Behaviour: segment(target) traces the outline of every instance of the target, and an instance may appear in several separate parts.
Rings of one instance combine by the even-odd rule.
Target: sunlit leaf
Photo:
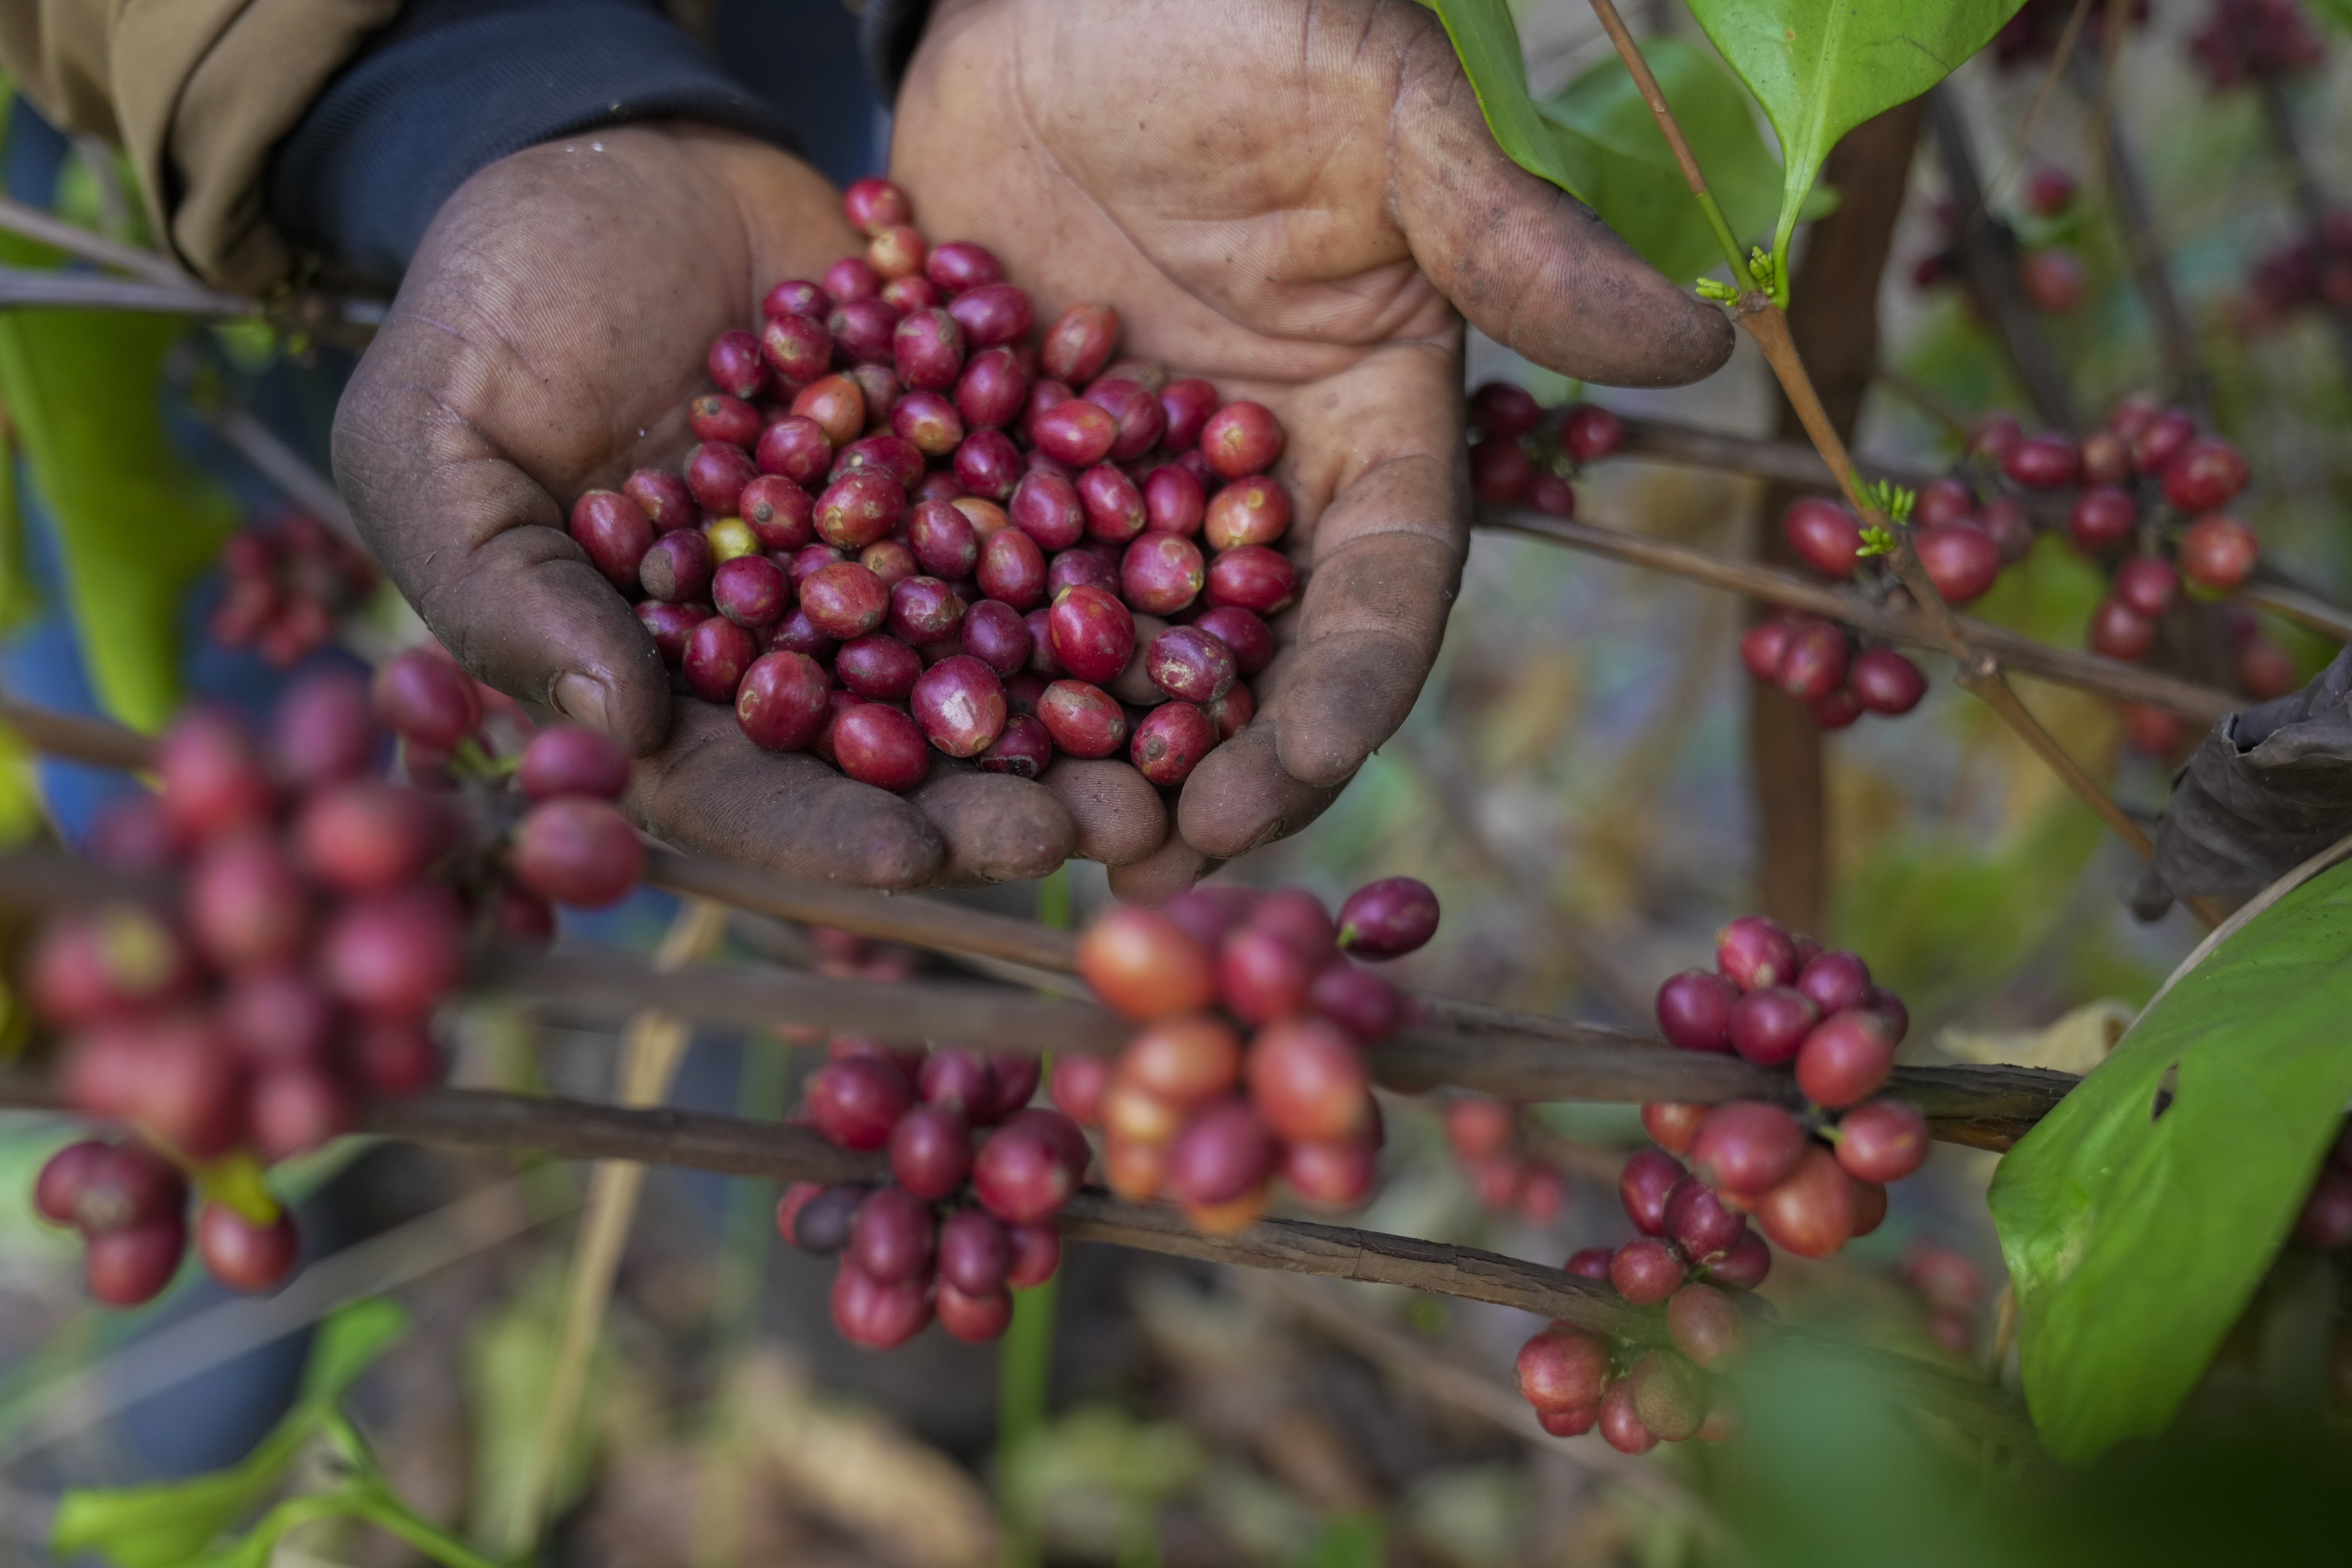
[[[178,456],[166,436],[160,403],[165,359],[189,325],[184,318],[140,312],[16,310],[0,313],[0,389],[35,484],[57,523],[68,605],[94,688],[107,710],[124,722],[151,731],[161,727],[180,700],[181,601],[237,522],[236,506],[223,489]],[[56,252],[16,237],[0,235],[0,262],[36,266],[55,264]]]
[[[77,1489],[60,1497],[52,1524],[50,1548],[62,1560],[94,1552],[120,1568],[174,1568],[198,1556],[220,1535],[254,1509],[282,1482],[311,1426],[307,1410],[282,1422],[246,1459],[232,1468],[184,1480],[119,1489]]]
[[[1429,0],[1446,29],[1498,145],[1520,166],[1589,201],[1587,170],[1570,163],[1576,150],[1547,125],[1528,91],[1523,53],[1507,0]]]
[[[1685,280],[1724,264],[1723,252],[1649,108],[1623,62],[1612,53],[1600,59],[1538,107],[1547,121],[1584,143],[1564,154],[1591,170],[1588,199],[1603,219],[1665,277]],[[1644,41],[1642,51],[1737,239],[1744,246],[1769,233],[1781,183],[1779,166],[1762,136],[1743,88],[1711,53],[1696,46],[1666,37]],[[1822,216],[1835,205],[1827,193],[1816,193],[1804,216]]]
[[[1784,166],[1783,194],[1772,249],[1781,256],[1828,152],[1853,126],[1929,89],[1980,48],[2019,8],[2022,0],[1691,0],[1691,9],[1710,39],[1759,101],[1780,138]]]
[[[405,1309],[384,1298],[369,1298],[337,1311],[320,1326],[306,1365],[300,1398],[313,1407],[332,1408],[351,1387],[406,1331],[411,1321]]]
[[[73,1489],[60,1499],[52,1527],[51,1547],[60,1559],[94,1552],[120,1568],[173,1568],[194,1560],[284,1482],[301,1448],[349,1387],[407,1326],[406,1311],[391,1301],[368,1299],[335,1313],[320,1327],[305,1373],[302,1398],[248,1456],[233,1468],[183,1480],[131,1488]],[[313,1498],[287,1505],[239,1542],[223,1550],[215,1568],[267,1563],[268,1545]]]
[[[2104,1063],[2002,1162],[1990,1197],[2021,1310],[2020,1346],[2026,1397],[2045,1442],[2061,1458],[2085,1459],[2126,1437],[2161,1431],[2203,1373],[2279,1251],[2352,1093],[2352,865],[2306,882],[2248,924],[2154,1003]]]

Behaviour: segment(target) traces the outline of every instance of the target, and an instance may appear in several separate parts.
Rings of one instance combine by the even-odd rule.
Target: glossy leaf
[[[1710,40],[1761,103],[1781,142],[1785,183],[1772,250],[1782,256],[1824,158],[1849,129],[1929,89],[1985,45],[2021,5],[2022,0],[1691,0],[1691,9]]]
[[[1656,121],[1622,61],[1612,53],[1596,61],[1538,109],[1568,142],[1562,157],[1588,171],[1585,195],[1604,221],[1664,276],[1681,282],[1723,265],[1723,253]],[[1678,39],[1661,37],[1643,42],[1643,52],[1733,232],[1742,245],[1761,240],[1770,230],[1780,184],[1780,170],[1739,84],[1709,51]],[[1815,192],[1803,216],[1820,216],[1835,204],[1825,192]]]
[[[121,1568],[173,1568],[204,1557],[207,1548],[284,1482],[304,1447],[351,1385],[407,1327],[405,1310],[389,1301],[367,1299],[342,1310],[323,1322],[313,1342],[299,1402],[245,1459],[230,1468],[181,1480],[122,1489],[73,1489],[60,1499],[52,1525],[51,1548],[60,1560],[94,1552]],[[267,1562],[267,1546],[291,1519],[273,1524],[287,1504],[240,1541],[221,1549],[220,1564]]]
[[[356,1497],[336,1493],[293,1498],[270,1510],[249,1531],[214,1551],[188,1560],[183,1568],[268,1568],[283,1536],[299,1526],[331,1518],[359,1514],[364,1504]]]
[[[311,1429],[307,1411],[284,1421],[238,1466],[189,1479],[120,1489],[75,1489],[60,1498],[51,1528],[50,1549],[62,1561],[92,1552],[120,1568],[172,1568],[194,1559],[282,1483]]]
[[[395,1302],[380,1297],[357,1301],[333,1314],[321,1325],[310,1351],[305,1369],[300,1396],[305,1405],[320,1410],[331,1410],[352,1386],[406,1331],[411,1321],[406,1310]]]
[[[160,403],[165,359],[190,325],[184,318],[129,311],[12,310],[0,314],[0,398],[8,409],[30,474],[57,523],[68,602],[95,690],[111,715],[140,729],[158,730],[179,702],[182,600],[237,522],[237,510],[226,491],[176,454],[166,435]],[[14,236],[0,236],[0,260],[16,265],[54,265],[58,253]]]
[[[2021,1308],[2021,1357],[2028,1405],[2047,1446],[2063,1459],[2084,1460],[2126,1437],[2161,1431],[2201,1376],[2284,1242],[2352,1091],[2352,865],[2337,867],[2287,894],[2161,994],[2103,1064],[2003,1160],[1989,1196]]]
[[[1497,143],[1518,165],[1588,201],[1586,171],[1570,163],[1573,153],[1539,113],[1527,84],[1524,57],[1507,0],[1429,0],[1446,30]]]

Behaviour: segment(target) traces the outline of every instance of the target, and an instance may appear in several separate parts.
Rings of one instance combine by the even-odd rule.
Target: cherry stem
[[[1831,476],[1819,452],[1809,444],[1737,435],[1671,420],[1621,414],[1624,440],[1619,457],[1739,474],[1800,487],[1830,485]],[[2339,643],[2352,640],[2352,611],[2327,601],[2319,592],[2264,561],[2231,597],[2287,618]],[[2025,673],[2046,673],[2028,659],[2051,647],[1983,622],[1963,620],[1973,640],[2000,648],[2005,662]],[[2061,495],[2002,486],[2002,493],[2021,506],[2040,529],[2063,531],[2072,503]],[[1857,459],[1867,473],[1915,490],[1923,489],[1939,475],[1875,459]],[[1900,391],[1908,384],[1883,372],[1876,379]],[[2240,697],[2222,693],[2231,708],[2242,705]],[[1512,526],[1533,513],[1511,513]],[[2058,649],[2058,658],[2073,658],[2074,649]],[[1506,515],[1496,509],[1487,508],[1488,519]],[[1954,421],[1955,433],[1965,434],[1965,428]]]
[[[1736,560],[1583,521],[1562,519],[1524,510],[1487,508],[1481,514],[1485,524],[1721,588],[1752,599],[1825,616],[1884,639],[1942,650],[1946,646],[1918,610],[1897,603],[1881,603],[1788,571]],[[1961,617],[1961,624],[1974,645],[1998,650],[2011,667],[2055,683],[2173,712],[2203,726],[2242,706],[2242,700],[2228,693],[2083,650],[2056,647],[1990,623]]]
[[[1591,0],[1591,6],[1629,70],[1643,99],[1654,115],[1685,180],[1727,260],[1732,276],[1746,295],[1759,292],[1765,284],[1755,277],[1706,180],[1695,156],[1655,79],[1612,0]]]

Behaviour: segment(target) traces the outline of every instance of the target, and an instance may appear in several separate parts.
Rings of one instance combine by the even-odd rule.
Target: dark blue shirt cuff
[[[266,192],[271,217],[289,238],[376,282],[395,285],[441,205],[472,174],[497,159],[555,138],[648,118],[678,118],[731,129],[789,147],[795,144],[787,123],[774,109],[729,77],[677,26],[639,0],[416,0],[331,83],[273,156]],[[927,5],[881,6],[900,20],[912,10],[916,36]]]

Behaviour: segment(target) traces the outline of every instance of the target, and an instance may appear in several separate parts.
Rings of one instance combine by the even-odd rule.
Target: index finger
[[[1439,650],[1467,549],[1468,490],[1462,461],[1458,335],[1384,344],[1350,369],[1288,399],[1293,426],[1285,463],[1304,512],[1320,505],[1294,555],[1308,566],[1303,597],[1287,627],[1291,644],[1262,677],[1258,716],[1235,740],[1211,752],[1186,784],[1178,823],[1185,839],[1208,855],[1227,858],[1310,821],[1409,714]]]

